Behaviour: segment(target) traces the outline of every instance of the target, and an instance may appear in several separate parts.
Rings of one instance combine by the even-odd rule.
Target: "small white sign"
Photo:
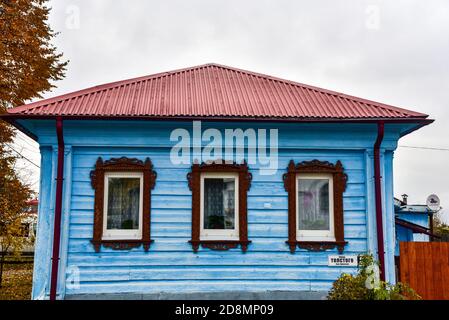
[[[329,256],[328,257],[328,265],[331,266],[358,266],[358,257],[355,255],[331,255]]]

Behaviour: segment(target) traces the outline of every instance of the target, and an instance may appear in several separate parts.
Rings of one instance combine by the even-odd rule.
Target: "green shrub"
[[[375,262],[372,255],[365,254],[360,257],[358,273],[355,275],[347,274],[343,273],[334,283],[328,295],[328,300],[420,300],[421,298],[416,292],[407,285],[402,283],[398,283],[394,285],[379,280],[376,272],[377,262]]]

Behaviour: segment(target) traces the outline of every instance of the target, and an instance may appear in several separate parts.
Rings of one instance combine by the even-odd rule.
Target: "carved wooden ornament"
[[[150,245],[153,241],[150,237],[150,226],[151,190],[155,187],[156,174],[153,170],[153,166],[150,159],[146,158],[145,162],[138,159],[122,157],[120,158],[113,158],[104,162],[100,156],[96,162],[95,169],[91,171],[90,175],[92,187],[95,191],[94,218],[94,223],[93,238],[91,241],[94,246],[96,252],[99,252],[101,245],[115,249],[122,250],[126,250],[143,245],[145,251],[149,250]],[[138,239],[102,240],[103,233],[104,197],[104,177],[106,172],[143,172],[143,215],[142,238]]]
[[[288,241],[285,242],[289,245],[291,253],[294,253],[296,246],[305,249],[313,251],[320,251],[330,249],[337,247],[339,252],[342,254],[344,247],[347,243],[344,238],[343,203],[343,194],[346,188],[347,176],[344,172],[344,168],[339,160],[335,165],[329,162],[316,160],[306,161],[296,164],[291,160],[288,165],[287,172],[283,176],[284,185],[285,189],[288,193]],[[325,173],[333,175],[333,179],[334,227],[335,241],[297,241],[297,228],[296,224],[297,214],[296,210],[297,192],[296,190],[297,186],[296,180],[299,173]]]
[[[248,169],[246,162],[239,164],[228,164],[221,160],[210,163],[201,163],[203,164],[194,163],[190,172],[188,173],[187,178],[189,187],[192,192],[192,234],[190,242],[194,251],[197,252],[200,246],[216,250],[227,250],[231,248],[236,248],[239,244],[243,252],[246,252],[248,245],[251,241],[248,240],[247,221],[247,193],[250,187],[252,176]],[[201,174],[206,172],[221,173],[238,173],[239,179],[239,206],[238,210],[239,214],[239,240],[200,240],[200,223],[201,179]]]

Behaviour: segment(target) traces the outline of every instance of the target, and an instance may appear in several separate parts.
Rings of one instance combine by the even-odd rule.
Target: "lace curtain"
[[[328,230],[330,225],[329,208],[329,180],[325,179],[299,179],[298,198],[299,224],[299,230]]]
[[[204,229],[234,229],[235,211],[234,205],[235,201],[235,179],[208,178],[204,180]]]
[[[107,225],[107,229],[139,229],[139,210],[140,188],[140,178],[109,178],[108,181],[109,184],[108,189],[108,204]]]

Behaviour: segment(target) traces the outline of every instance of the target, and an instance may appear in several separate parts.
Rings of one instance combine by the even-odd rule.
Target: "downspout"
[[[435,213],[430,213],[429,216],[429,229],[431,234],[433,235],[434,233],[434,225],[433,227],[434,222],[433,215]],[[432,242],[436,239],[432,236],[429,237],[429,242]]]
[[[380,120],[377,124],[377,137],[376,141],[374,145],[374,177],[375,189],[376,219],[377,239],[378,255],[379,259],[380,277],[381,281],[385,281],[385,257],[384,244],[383,223],[382,200],[381,180],[380,159],[380,147],[384,137],[384,122]]]
[[[50,296],[50,300],[56,300],[57,290],[58,275],[60,247],[61,220],[62,212],[62,202],[63,182],[64,160],[64,150],[63,127],[63,122],[61,117],[56,117],[56,129],[58,145],[57,164],[56,190],[55,201],[54,228],[53,243],[52,262]]]

